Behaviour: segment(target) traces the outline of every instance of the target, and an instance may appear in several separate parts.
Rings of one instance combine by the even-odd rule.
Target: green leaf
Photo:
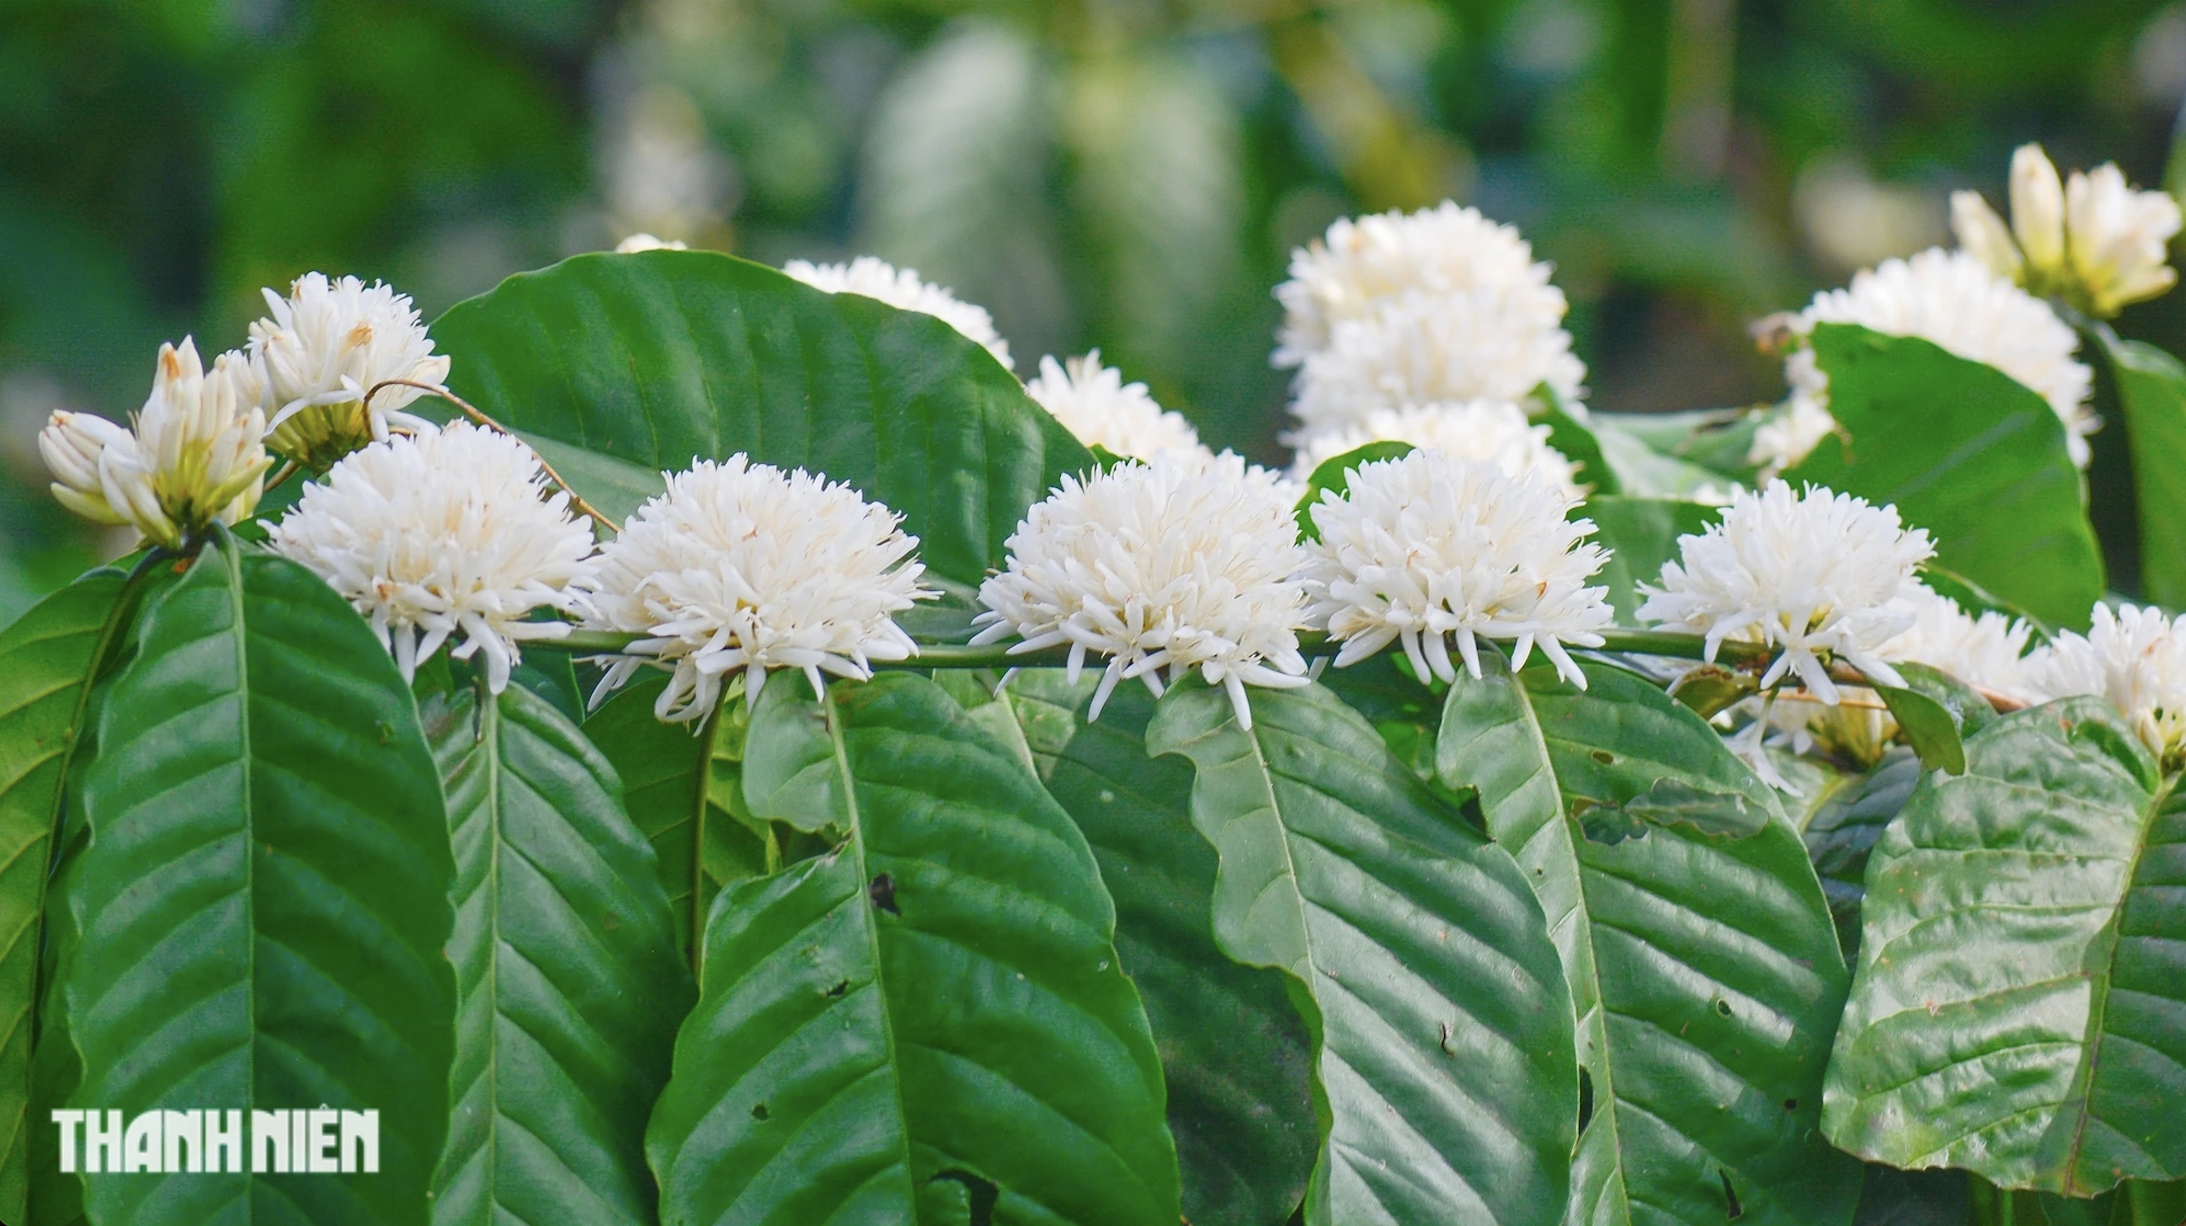
[[[901,512],[928,568],[971,586],[1005,559],[1004,540],[1062,474],[1086,471],[1092,457],[980,347],[937,319],[850,294],[828,295],[766,267],[717,253],[658,251],[580,255],[545,270],[513,276],[489,293],[456,305],[432,325],[437,346],[453,358],[452,387],[524,437],[572,445],[620,465],[556,467],[588,498],[628,501],[635,470],[683,469],[694,460],[748,452],[755,460],[824,473]]]
[[[44,922],[47,876],[62,805],[63,785],[80,737],[94,675],[121,632],[125,578],[119,571],[98,569],[48,597],[0,633],[0,856],[0,1018],[0,1204],[0,1222],[28,1220],[31,1075]]]
[[[1961,1166],[2002,1187],[2089,1197],[2126,1178],[2169,1179],[2186,1175],[2186,986],[2178,951],[2186,946],[2186,804],[2119,716],[2099,699],[2073,699],[2007,715],[1968,741],[1966,774],[1925,779],[1874,848],[1867,873],[1858,969],[1832,1061],[1824,1126],[1833,1142],[1857,1154],[1902,1167]]]
[[[1691,499],[1704,491],[1724,489],[1730,482],[1724,475],[1672,455],[1660,453],[1612,422],[1596,418],[1591,427],[1607,466],[1617,473],[1618,492],[1628,496]]]
[[[1321,502],[1323,492],[1332,492],[1339,498],[1347,497],[1349,477],[1353,470],[1367,463],[1399,458],[1416,450],[1412,444],[1399,441],[1380,441],[1370,443],[1327,460],[1317,466],[1307,480],[1305,493],[1300,497],[1294,512],[1299,524],[1302,540],[1319,541],[1319,532],[1309,510]]]
[[[752,723],[755,742],[777,718],[803,723],[821,705],[837,774],[831,820],[847,837],[833,852],[725,889],[709,916],[700,1000],[677,1038],[673,1077],[655,1112],[647,1138],[667,1226],[728,1221],[966,1222],[977,1202],[988,1220],[1173,1225],[1178,1221],[1176,1155],[1164,1123],[1161,1070],[1146,1020],[1113,946],[1114,913],[1082,835],[1012,751],[969,722],[937,685],[912,673],[889,672],[866,684],[840,683],[818,704],[800,675],[786,673],[766,686]]]
[[[2108,356],[2124,412],[2133,460],[2132,468],[2138,511],[2142,595],[2149,600],[2173,608],[2186,607],[2186,472],[2179,460],[2186,455],[2186,368],[2172,355],[2140,341],[2121,341],[2107,326],[2097,330]]]
[[[1763,415],[1742,409],[1709,409],[1663,412],[1627,412],[1592,410],[1589,420],[1599,427],[1641,442],[1652,452],[1713,473],[1720,484],[1730,481],[1751,485],[1757,468],[1749,459],[1753,441]]]
[[[454,934],[449,953],[456,969],[458,1005],[450,1133],[433,1186],[433,1221],[439,1225],[566,1221],[643,1226],[655,1221],[656,1195],[642,1146],[646,1120],[667,1077],[674,1034],[694,995],[651,849],[623,810],[613,768],[552,705],[513,685],[494,700],[481,703],[475,687],[430,698],[420,715],[442,772],[456,862]]]
[[[1864,896],[1867,865],[1872,849],[1908,799],[1925,772],[1919,759],[1910,749],[1895,747],[1870,771],[1833,790],[1815,809],[1801,834],[1816,869],[1847,959],[1853,957],[1859,945],[1861,902]]]
[[[229,539],[209,545],[186,576],[144,614],[139,650],[102,705],[97,755],[85,785],[89,836],[61,903],[82,931],[63,987],[71,1038],[82,1059],[82,1079],[68,1105],[82,1108],[377,1109],[380,1172],[371,1178],[299,1179],[245,1173],[150,1175],[85,1181],[92,1222],[201,1223],[229,1214],[254,1220],[423,1224],[433,1167],[446,1133],[455,987],[444,950],[452,930],[450,845],[439,781],[406,685],[361,618],[318,576],[281,557],[245,551]]]
[[[1553,389],[1544,384],[1535,391],[1534,399],[1542,408],[1536,418],[1550,428],[1549,445],[1576,466],[1575,477],[1580,484],[1590,488],[1594,495],[1613,496],[1624,492],[1617,472],[1604,458],[1601,444],[1592,428],[1572,415]]]
[[[1217,856],[1193,826],[1188,809],[1193,771],[1181,758],[1148,756],[1143,737],[1155,703],[1141,686],[1123,686],[1112,695],[1097,723],[1084,717],[1098,678],[1086,677],[1072,687],[1058,669],[1019,672],[996,705],[1014,708],[1043,782],[1084,831],[1117,908],[1117,950],[1140,992],[1161,1054],[1168,1093],[1168,1121],[1179,1150],[1185,1218],[1197,1226],[1281,1226],[1301,1202],[1319,1145],[1310,1092],[1311,1041],[1286,996],[1282,972],[1239,965],[1221,955],[1210,924]]]
[[[1594,540],[1611,552],[1608,561],[1591,582],[1608,586],[1608,599],[1621,626],[1641,627],[1636,612],[1643,599],[1638,590],[1639,583],[1659,584],[1663,564],[1679,556],[1678,538],[1702,533],[1720,516],[1719,508],[1673,499],[1594,495],[1587,499],[1581,512],[1597,526]]]
[[[2054,625],[2083,628],[2104,585],[2100,553],[2081,501],[2081,481],[2066,452],[2064,428],[2044,398],[1992,367],[1954,356],[1924,339],[1883,335],[1850,325],[1821,324],[1811,341],[1820,367],[1829,377],[1829,408],[1851,442],[1830,434],[1808,457],[1783,474],[1792,483],[1812,482],[1897,508],[1907,524],[1927,529],[1936,542],[1937,562]]]
[[[1579,1058],[1591,1090],[1592,1114],[1576,1149],[1569,1223],[1693,1223],[1734,1218],[1751,1226],[1842,1226],[1853,1212],[1857,1169],[1817,1137],[1824,1062],[1847,981],[1829,916],[1804,849],[1770,792],[1699,717],[1636,676],[1598,662],[1588,667],[1590,690],[1581,692],[1539,667],[1512,677],[1497,653],[1483,660],[1483,678],[1461,675],[1448,692],[1437,761],[1446,785],[1476,787],[1492,834],[1516,856],[1549,915],[1579,1016]],[[1611,843],[1588,840],[1569,815],[1599,806],[1659,808],[1664,798],[1742,797],[1750,819],[1725,830],[1655,822],[1634,837]],[[1726,826],[1732,805],[1713,800],[1714,827]]]
[[[1976,732],[1995,718],[1995,709],[1976,691],[1939,670],[1918,663],[1898,666],[1901,677],[1908,683],[1905,687],[1874,686],[1924,767],[1953,774],[1964,773],[1965,763],[1962,737]]]
[[[655,867],[673,912],[676,941],[695,967],[706,915],[718,891],[726,885],[771,870],[768,833],[742,820],[740,779],[746,720],[744,704],[735,700],[742,682],[733,680],[714,714],[697,725],[663,723],[654,715],[654,704],[669,678],[656,672],[635,681],[603,703],[582,726],[586,736],[609,760],[622,784],[625,810],[654,849]]]
[[[1225,694],[1194,680],[1178,684],[1160,702],[1145,739],[1149,753],[1179,753],[1194,761],[1191,819],[1220,857],[1213,899],[1214,938],[1230,957],[1247,965],[1281,968],[1317,1042],[1313,1070],[1322,1146],[1304,1206],[1311,1226],[1469,1220],[1517,1224],[1558,1222],[1567,1196],[1577,1094],[1570,1006],[1540,909],[1510,859],[1392,756],[1372,727],[1321,686],[1253,693],[1254,728],[1242,729]]]

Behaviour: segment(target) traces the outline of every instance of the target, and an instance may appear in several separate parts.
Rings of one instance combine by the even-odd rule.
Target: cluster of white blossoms
[[[2087,694],[2104,698],[2123,712],[2153,753],[2174,760],[2186,749],[2186,616],[2170,620],[2159,609],[2122,605],[2115,610],[2098,603],[2091,611],[2092,628],[2085,636],[2066,630],[2028,657],[2025,668],[2031,689],[2047,700]]]
[[[439,387],[449,375],[450,359],[433,353],[433,343],[410,299],[381,282],[367,285],[352,275],[332,279],[317,271],[296,279],[286,297],[263,290],[271,315],[250,325],[250,354],[264,376],[269,449],[316,472],[367,443],[387,440],[391,429],[419,430],[431,424],[401,410],[427,392],[401,383],[378,387],[388,379]]]
[[[685,251],[689,249],[686,243],[681,240],[663,240],[649,233],[641,232],[630,235],[621,240],[614,249],[615,254],[632,254],[657,250]]]
[[[749,700],[757,700],[770,667],[800,668],[820,692],[822,672],[859,679],[871,677],[871,662],[907,659],[918,649],[892,616],[935,593],[919,586],[924,567],[912,557],[918,540],[900,531],[900,516],[851,488],[800,470],[784,471],[737,454],[722,462],[704,461],[669,477],[667,490],[644,503],[600,551],[595,612],[586,627],[643,635],[612,658],[594,702],[649,663],[673,668],[673,676],[654,707],[662,720],[687,721],[711,713],[729,676],[744,669]]]
[[[551,489],[538,458],[522,441],[490,429],[458,422],[444,430],[424,429],[365,446],[335,463],[322,480],[306,485],[298,502],[271,531],[272,547],[319,574],[364,615],[407,679],[444,643],[454,642],[453,659],[481,655],[492,692],[504,690],[522,642],[565,637],[572,627],[562,620],[526,620],[540,607],[579,617],[591,610],[587,594],[597,578],[590,524],[571,513],[568,493]]]
[[[1430,448],[1352,469],[1344,497],[1327,490],[1309,510],[1321,540],[1308,546],[1309,623],[1343,644],[1334,664],[1340,668],[1372,655],[1394,641],[1400,642],[1417,675],[1456,679],[1448,644],[1453,638],[1468,673],[1481,677],[1477,638],[1514,642],[1510,668],[1517,670],[1537,645],[1567,681],[1584,689],[1587,680],[1564,647],[1599,647],[1613,616],[1604,587],[1585,585],[1608,559],[1602,548],[1584,539],[1595,529],[1592,522],[1567,518],[1576,501],[1564,490],[1526,474],[1512,475],[1493,462],[1455,458]]]
[[[1819,323],[1849,323],[1891,335],[1923,338],[1960,357],[1990,365],[2044,397],[2065,426],[2073,463],[2084,468],[2091,454],[2084,437],[2099,424],[2086,404],[2093,383],[2090,368],[2074,359],[2079,337],[2048,305],[1998,275],[1971,253],[1932,248],[1904,260],[1892,259],[1855,275],[1848,288],[1821,292],[1792,322],[1793,333],[1808,336]],[[1758,430],[1748,459],[1777,472],[1803,459],[1837,424],[1827,409],[1827,381],[1810,346],[1800,344],[1786,358],[1786,377],[1792,389],[1787,413]]]
[[[1210,454],[1189,422],[1177,412],[1162,410],[1142,382],[1123,383],[1120,370],[1102,365],[1097,349],[1059,364],[1051,355],[1042,357],[1038,375],[1025,385],[1025,391],[1083,444],[1101,447],[1115,455],[1145,459],[1172,452],[1200,455]]]
[[[873,256],[859,256],[847,264],[819,264],[793,259],[784,264],[783,271],[792,278],[829,293],[849,293],[871,298],[897,308],[935,316],[964,336],[988,349],[1005,368],[1013,368],[1008,342],[997,332],[991,314],[983,307],[960,300],[949,289],[923,282],[914,269],[899,269]]]
[[[1067,475],[1047,499],[1033,506],[1008,541],[1007,568],[985,580],[979,595],[986,606],[974,644],[1016,638],[1011,655],[1067,645],[1069,676],[1078,678],[1089,652],[1109,658],[1090,710],[1095,718],[1118,682],[1137,677],[1155,694],[1192,670],[1227,691],[1241,725],[1252,727],[1245,686],[1297,687],[1308,683],[1296,636],[1305,626],[1305,590],[1298,576],[1303,558],[1290,492],[1278,477],[1227,453],[1211,459],[1171,452],[1076,479]]]
[[[1316,435],[1299,447],[1292,473],[1304,479],[1323,463],[1374,442],[1395,441],[1438,450],[1452,459],[1490,461],[1512,478],[1530,475],[1574,498],[1580,494],[1575,465],[1549,444],[1550,427],[1531,423],[1521,408],[1507,401],[1476,401],[1451,404],[1411,405],[1396,409],[1376,409],[1357,424]]]
[[[1882,684],[1902,685],[1902,678],[1884,657],[1887,644],[1917,621],[1915,570],[1935,552],[1925,531],[1904,529],[1895,507],[1874,507],[1861,499],[1810,486],[1803,493],[1778,480],[1757,493],[1739,490],[1719,522],[1700,535],[1679,538],[1680,557],[1663,565],[1659,588],[1644,587],[1639,617],[1704,635],[1704,658],[1712,663],[1723,641],[1758,642],[1781,650],[1759,683],[1765,689],[1792,672],[1821,703],[1835,705],[1840,695],[1821,657],[1826,651]]]
[[[2011,221],[2008,227],[1977,192],[1961,191],[1951,197],[1952,226],[1961,246],[2004,278],[2043,296],[2053,295],[2096,317],[2112,318],[2126,305],[2161,295],[2175,285],[2178,275],[2168,264],[2168,244],[2181,230],[2181,209],[2166,191],[2135,191],[2115,164],[2106,164],[2088,172],[2075,171],[2064,181],[2039,145],[2029,143],[2014,151],[2009,180]]]
[[[2026,622],[1984,609],[1977,617],[1964,611],[1956,601],[1918,583],[1904,598],[1914,616],[1911,626],[1879,648],[1877,656],[1892,663],[1922,663],[1996,696],[2024,703],[2034,696],[2026,654],[2033,630]]]
[[[1339,220],[1316,242],[1293,253],[1289,280],[1275,290],[1286,312],[1274,358],[1277,366],[1297,368],[1292,409],[1300,424],[1293,441],[1309,446],[1317,435],[1360,425],[1376,410],[1488,400],[1519,404],[1544,384],[1575,405],[1586,373],[1561,322],[1568,308],[1563,293],[1550,282],[1551,266],[1533,260],[1530,247],[1513,227],[1492,222],[1475,210],[1446,202],[1438,208]]]
[[[50,490],[63,505],[95,522],[134,526],[145,539],[171,549],[214,522],[233,524],[255,511],[270,462],[262,440],[266,426],[260,373],[246,353],[222,353],[207,373],[192,340],[186,338],[179,347],[163,344],[157,359],[153,389],[129,429],[88,414],[56,411],[39,437],[40,452],[55,478]]]

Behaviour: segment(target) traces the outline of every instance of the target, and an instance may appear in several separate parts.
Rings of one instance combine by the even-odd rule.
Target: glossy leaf
[[[1592,1115],[1577,1145],[1568,1223],[1689,1223],[1733,1219],[1755,1226],[1838,1226],[1849,1221],[1858,1188],[1857,1168],[1817,1136],[1823,1067],[1847,981],[1828,913],[1804,849],[1770,793],[1703,720],[1643,680],[1602,663],[1587,666],[1591,689],[1579,692],[1542,667],[1512,676],[1492,652],[1478,680],[1462,674],[1448,692],[1437,761],[1446,785],[1474,787],[1495,838],[1510,849],[1543,901],[1579,1013],[1579,1059],[1591,1091]],[[1709,798],[1715,821],[1652,821],[1619,841],[1589,839],[1575,818],[1601,807],[1662,811],[1665,800]]]
[[[678,1035],[673,1076],[647,1133],[666,1226],[727,1221],[959,1222],[975,1220],[1171,1226],[1178,1220],[1176,1156],[1164,1124],[1160,1064],[1137,998],[1113,946],[1114,913],[1085,840],[1014,752],[969,722],[935,683],[902,671],[832,689],[818,714],[837,774],[829,823],[847,834],[833,852],[724,889],[709,917],[700,1000]],[[752,721],[755,745],[777,719],[806,727],[820,707],[801,678],[787,673],[768,684]]]
[[[1873,769],[1842,784],[1816,806],[1801,835],[1817,872],[1846,956],[1849,960],[1857,950],[1868,860],[1874,846],[1926,772],[1917,756],[1909,748],[1892,748]]]
[[[1225,958],[1214,941],[1211,910],[1217,855],[1193,826],[1188,809],[1194,772],[1183,758],[1148,756],[1143,737],[1155,703],[1141,686],[1125,686],[1114,692],[1097,723],[1084,718],[1098,679],[1088,675],[1073,687],[1057,669],[1034,669],[1017,674],[994,707],[1014,710],[1043,782],[1084,831],[1117,908],[1117,950],[1142,997],[1160,1050],[1168,1093],[1168,1120],[1179,1150],[1185,1218],[1197,1226],[1281,1226],[1301,1202],[1319,1145],[1310,1094],[1311,1039],[1289,1003],[1280,971],[1244,967]]]
[[[1569,1001],[1540,910],[1513,862],[1392,756],[1373,728],[1321,686],[1253,693],[1254,729],[1241,728],[1224,693],[1189,680],[1165,694],[1147,731],[1147,750],[1192,760],[1191,819],[1220,858],[1213,899],[1214,938],[1229,957],[1247,965],[1281,968],[1317,1042],[1313,1064],[1315,1099],[1324,1136],[1304,1208],[1310,1226],[1479,1220],[1510,1224],[1557,1222],[1565,1204],[1578,1098]]]
[[[1617,495],[1623,491],[1617,472],[1603,457],[1601,444],[1590,426],[1573,415],[1553,390],[1545,384],[1535,390],[1535,398],[1542,407],[1538,420],[1549,427],[1549,445],[1575,465],[1575,479],[1595,495]]]
[[[1092,458],[986,351],[932,316],[890,308],[860,295],[827,295],[767,267],[713,252],[580,255],[542,271],[512,276],[493,291],[452,307],[432,328],[438,348],[453,358],[451,386],[499,421],[531,438],[567,444],[617,463],[602,470],[572,462],[562,474],[582,493],[620,507],[651,486],[634,473],[687,467],[693,460],[747,452],[759,461],[823,472],[902,512],[929,569],[973,586],[1004,559],[1003,541],[1061,474],[1085,471]]]
[[[1937,669],[1916,663],[1897,666],[1906,686],[1874,686],[1908,743],[1916,750],[1924,767],[1958,775],[1966,769],[1962,740],[1994,720],[1996,711],[1978,692]]]
[[[586,736],[606,756],[622,783],[625,810],[653,847],[655,869],[672,908],[677,945],[693,960],[713,898],[724,885],[769,871],[767,836],[738,819],[745,713],[740,701],[725,701],[715,714],[697,725],[663,723],[653,713],[654,702],[668,681],[665,673],[641,678],[605,701],[582,726]]]
[[[62,800],[62,786],[78,743],[94,674],[117,632],[125,579],[119,571],[97,570],[43,600],[0,633],[0,951],[0,1070],[0,1221],[28,1220],[31,1071],[47,877]]]
[[[2170,354],[2140,341],[2121,341],[2105,327],[2099,330],[2116,384],[2131,445],[2140,542],[2140,588],[2146,599],[2173,608],[2186,607],[2186,472],[2178,461],[2186,455],[2186,367]]]
[[[1659,584],[1663,563],[1679,557],[1678,537],[1703,533],[1719,516],[1717,508],[1680,500],[1596,495],[1588,498],[1580,513],[1595,523],[1597,530],[1593,539],[1611,554],[1606,564],[1589,582],[1609,588],[1607,599],[1615,611],[1619,625],[1640,627],[1636,612],[1643,599],[1637,588],[1641,584]]]
[[[439,1226],[570,1220],[609,1226],[645,1226],[655,1220],[656,1194],[643,1150],[644,1127],[667,1074],[674,1034],[694,995],[649,845],[621,808],[619,783],[606,759],[546,701],[515,686],[483,703],[473,687],[430,698],[421,714],[444,781],[456,865],[454,934],[449,954],[456,967],[458,1007],[449,1138],[434,1185],[433,1221]]]
[[[2064,427],[2042,397],[1992,367],[1955,356],[1922,339],[1887,336],[1844,324],[1821,324],[1813,334],[1814,353],[1829,379],[1829,408],[1851,443],[1833,434],[1783,475],[1794,484],[1809,481],[1880,504],[1895,504],[1906,523],[1927,529],[1936,541],[1937,563],[2056,626],[2084,627],[2104,584],[2100,553],[2081,501],[2079,474],[2066,454]]]
[[[2085,1197],[2107,1190],[2124,1178],[2172,1179],[2186,1174],[2186,806],[2118,715],[2098,699],[2076,699],[2010,714],[1969,740],[1965,775],[1925,779],[1871,852],[1858,969],[1831,1065],[1825,1129],[1838,1146],[1899,1167],[1959,1166],[2000,1186]]]
[[[69,1105],[88,1108],[375,1109],[380,1112],[378,1175],[306,1179],[244,1173],[152,1175],[86,1180],[87,1209],[93,1223],[190,1224],[221,1220],[423,1224],[432,1170],[446,1131],[455,992],[444,950],[452,928],[450,847],[439,782],[406,685],[362,619],[316,575],[285,559],[243,550],[232,541],[208,546],[187,575],[145,612],[138,651],[101,706],[98,752],[85,784],[89,837],[61,898],[81,932],[64,987],[69,1032],[83,1071]]]

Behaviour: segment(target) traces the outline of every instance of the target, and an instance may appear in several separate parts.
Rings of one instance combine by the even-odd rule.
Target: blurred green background
[[[1641,410],[1772,401],[1783,391],[1775,362],[1755,354],[1747,325],[1878,259],[1946,241],[1946,192],[1972,186],[1999,200],[2010,148],[2039,138],[2065,167],[2117,160],[2138,184],[2160,183],[2186,81],[2186,5],[2123,0],[1527,0],[1438,4],[1422,0],[626,0],[0,0],[0,622],[95,559],[128,545],[67,518],[47,497],[33,437],[56,406],[123,416],[143,400],[158,342],[194,332],[207,353],[240,344],[266,287],[313,268],[391,280],[431,315],[505,276],[643,230],[764,260],[879,253],[990,307],[1028,375],[1041,354],[1096,346],[1220,444],[1273,460],[1286,378],[1266,363],[1287,252],[1342,214],[1458,199],[1519,225],[1558,269],[1596,407]],[[2090,479],[2112,556],[2130,559],[2129,472],[2111,429]],[[2129,313],[2120,330],[2186,349],[2186,303],[2166,299]]]

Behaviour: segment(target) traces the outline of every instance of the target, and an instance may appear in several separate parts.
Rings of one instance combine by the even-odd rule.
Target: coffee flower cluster
[[[2124,306],[2161,295],[2175,285],[2178,275],[2168,264],[2168,245],[2181,229],[2181,208],[2165,191],[2134,191],[2114,163],[2062,178],[2038,144],[2027,144],[2013,153],[2009,186],[2011,220],[2008,226],[1977,192],[1961,191],[1951,197],[1952,225],[1961,246],[2002,277],[2043,296],[2054,296],[2095,317],[2113,318]]]

